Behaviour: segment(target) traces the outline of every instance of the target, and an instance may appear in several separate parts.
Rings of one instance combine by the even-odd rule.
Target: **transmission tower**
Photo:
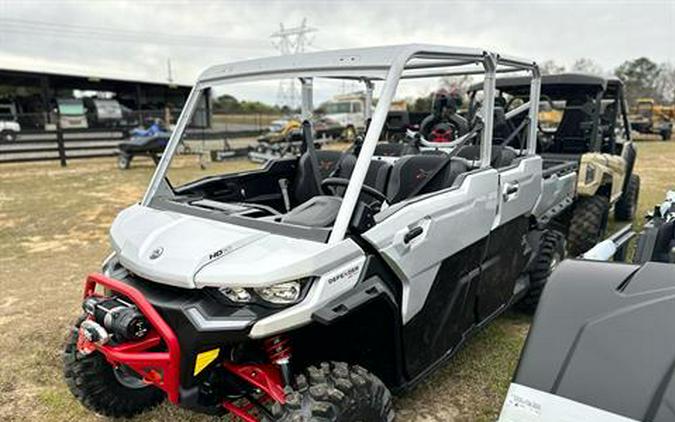
[[[303,18],[301,25],[294,27],[286,28],[282,22],[278,31],[271,34],[275,48],[279,51],[281,55],[287,55],[303,53],[312,41],[308,35],[317,29],[307,26],[307,18]],[[297,108],[299,99],[297,82],[294,78],[280,81],[277,96],[277,105],[285,105],[291,108]]]

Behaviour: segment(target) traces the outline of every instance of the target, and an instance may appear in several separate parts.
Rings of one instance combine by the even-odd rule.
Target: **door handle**
[[[408,244],[415,238],[423,234],[424,229],[420,226],[416,226],[408,231],[404,236],[403,239],[403,243],[407,245]]]
[[[504,186],[503,193],[503,197],[504,201],[507,201],[512,199],[518,194],[519,190],[519,184],[516,182],[510,183],[506,182]]]

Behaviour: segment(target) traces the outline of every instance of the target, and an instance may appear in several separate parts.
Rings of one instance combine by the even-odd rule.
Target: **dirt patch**
[[[66,331],[79,312],[83,276],[96,269],[109,250],[107,235],[111,223],[120,210],[140,200],[155,168],[149,160],[135,160],[130,171],[117,170],[114,159],[75,161],[63,170],[55,162],[0,166],[0,289],[3,293],[0,303],[0,364],[0,420],[7,421],[100,421],[98,417],[86,411],[71,396],[61,379],[60,352]],[[499,412],[529,326],[529,319],[517,314],[509,314],[500,318],[470,341],[456,356],[413,390],[396,398],[395,405],[401,421],[421,422],[452,421],[494,421]],[[666,189],[675,187],[675,142],[645,142],[638,144],[637,170],[643,179],[638,215],[642,215],[663,198]],[[244,160],[215,164],[204,170],[197,168],[195,157],[187,157],[177,169],[179,178],[187,180],[229,169],[252,169],[258,167]],[[136,419],[143,421],[211,421],[217,419],[187,412],[165,404],[155,411]]]

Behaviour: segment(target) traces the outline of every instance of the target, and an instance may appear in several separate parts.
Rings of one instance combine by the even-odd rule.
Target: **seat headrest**
[[[439,155],[412,155],[403,157],[396,161],[391,171],[390,179],[387,188],[386,194],[392,204],[404,199],[414,192],[418,185],[424,182],[439,166],[446,157]]]
[[[501,168],[510,165],[518,154],[510,148],[498,145],[493,145],[491,149],[491,166],[494,168]],[[480,145],[468,145],[461,148],[455,156],[469,160],[475,161],[480,159]]]
[[[403,143],[398,143],[382,142],[377,144],[373,156],[383,156],[400,157],[406,155],[416,154],[418,152],[418,148],[414,146]]]

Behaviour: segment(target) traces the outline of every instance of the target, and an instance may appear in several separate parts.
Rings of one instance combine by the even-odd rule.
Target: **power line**
[[[318,31],[316,29],[308,26],[306,18],[303,18],[301,25],[289,28],[285,28],[283,23],[280,23],[280,29],[269,36],[273,39],[273,43],[281,55],[287,55],[303,53],[307,47],[311,44],[312,40],[309,39],[308,34]],[[297,108],[297,81],[293,79],[279,81],[277,97],[277,105],[285,105],[291,108]]]
[[[163,42],[194,43],[224,43],[229,40],[225,38],[201,35],[179,34],[174,34],[116,28],[69,24],[65,23],[55,23],[22,19],[6,18],[0,18],[0,30],[7,28],[29,32],[39,32],[53,34],[72,34],[88,36],[112,37],[118,40],[121,38],[145,41],[152,40]]]

